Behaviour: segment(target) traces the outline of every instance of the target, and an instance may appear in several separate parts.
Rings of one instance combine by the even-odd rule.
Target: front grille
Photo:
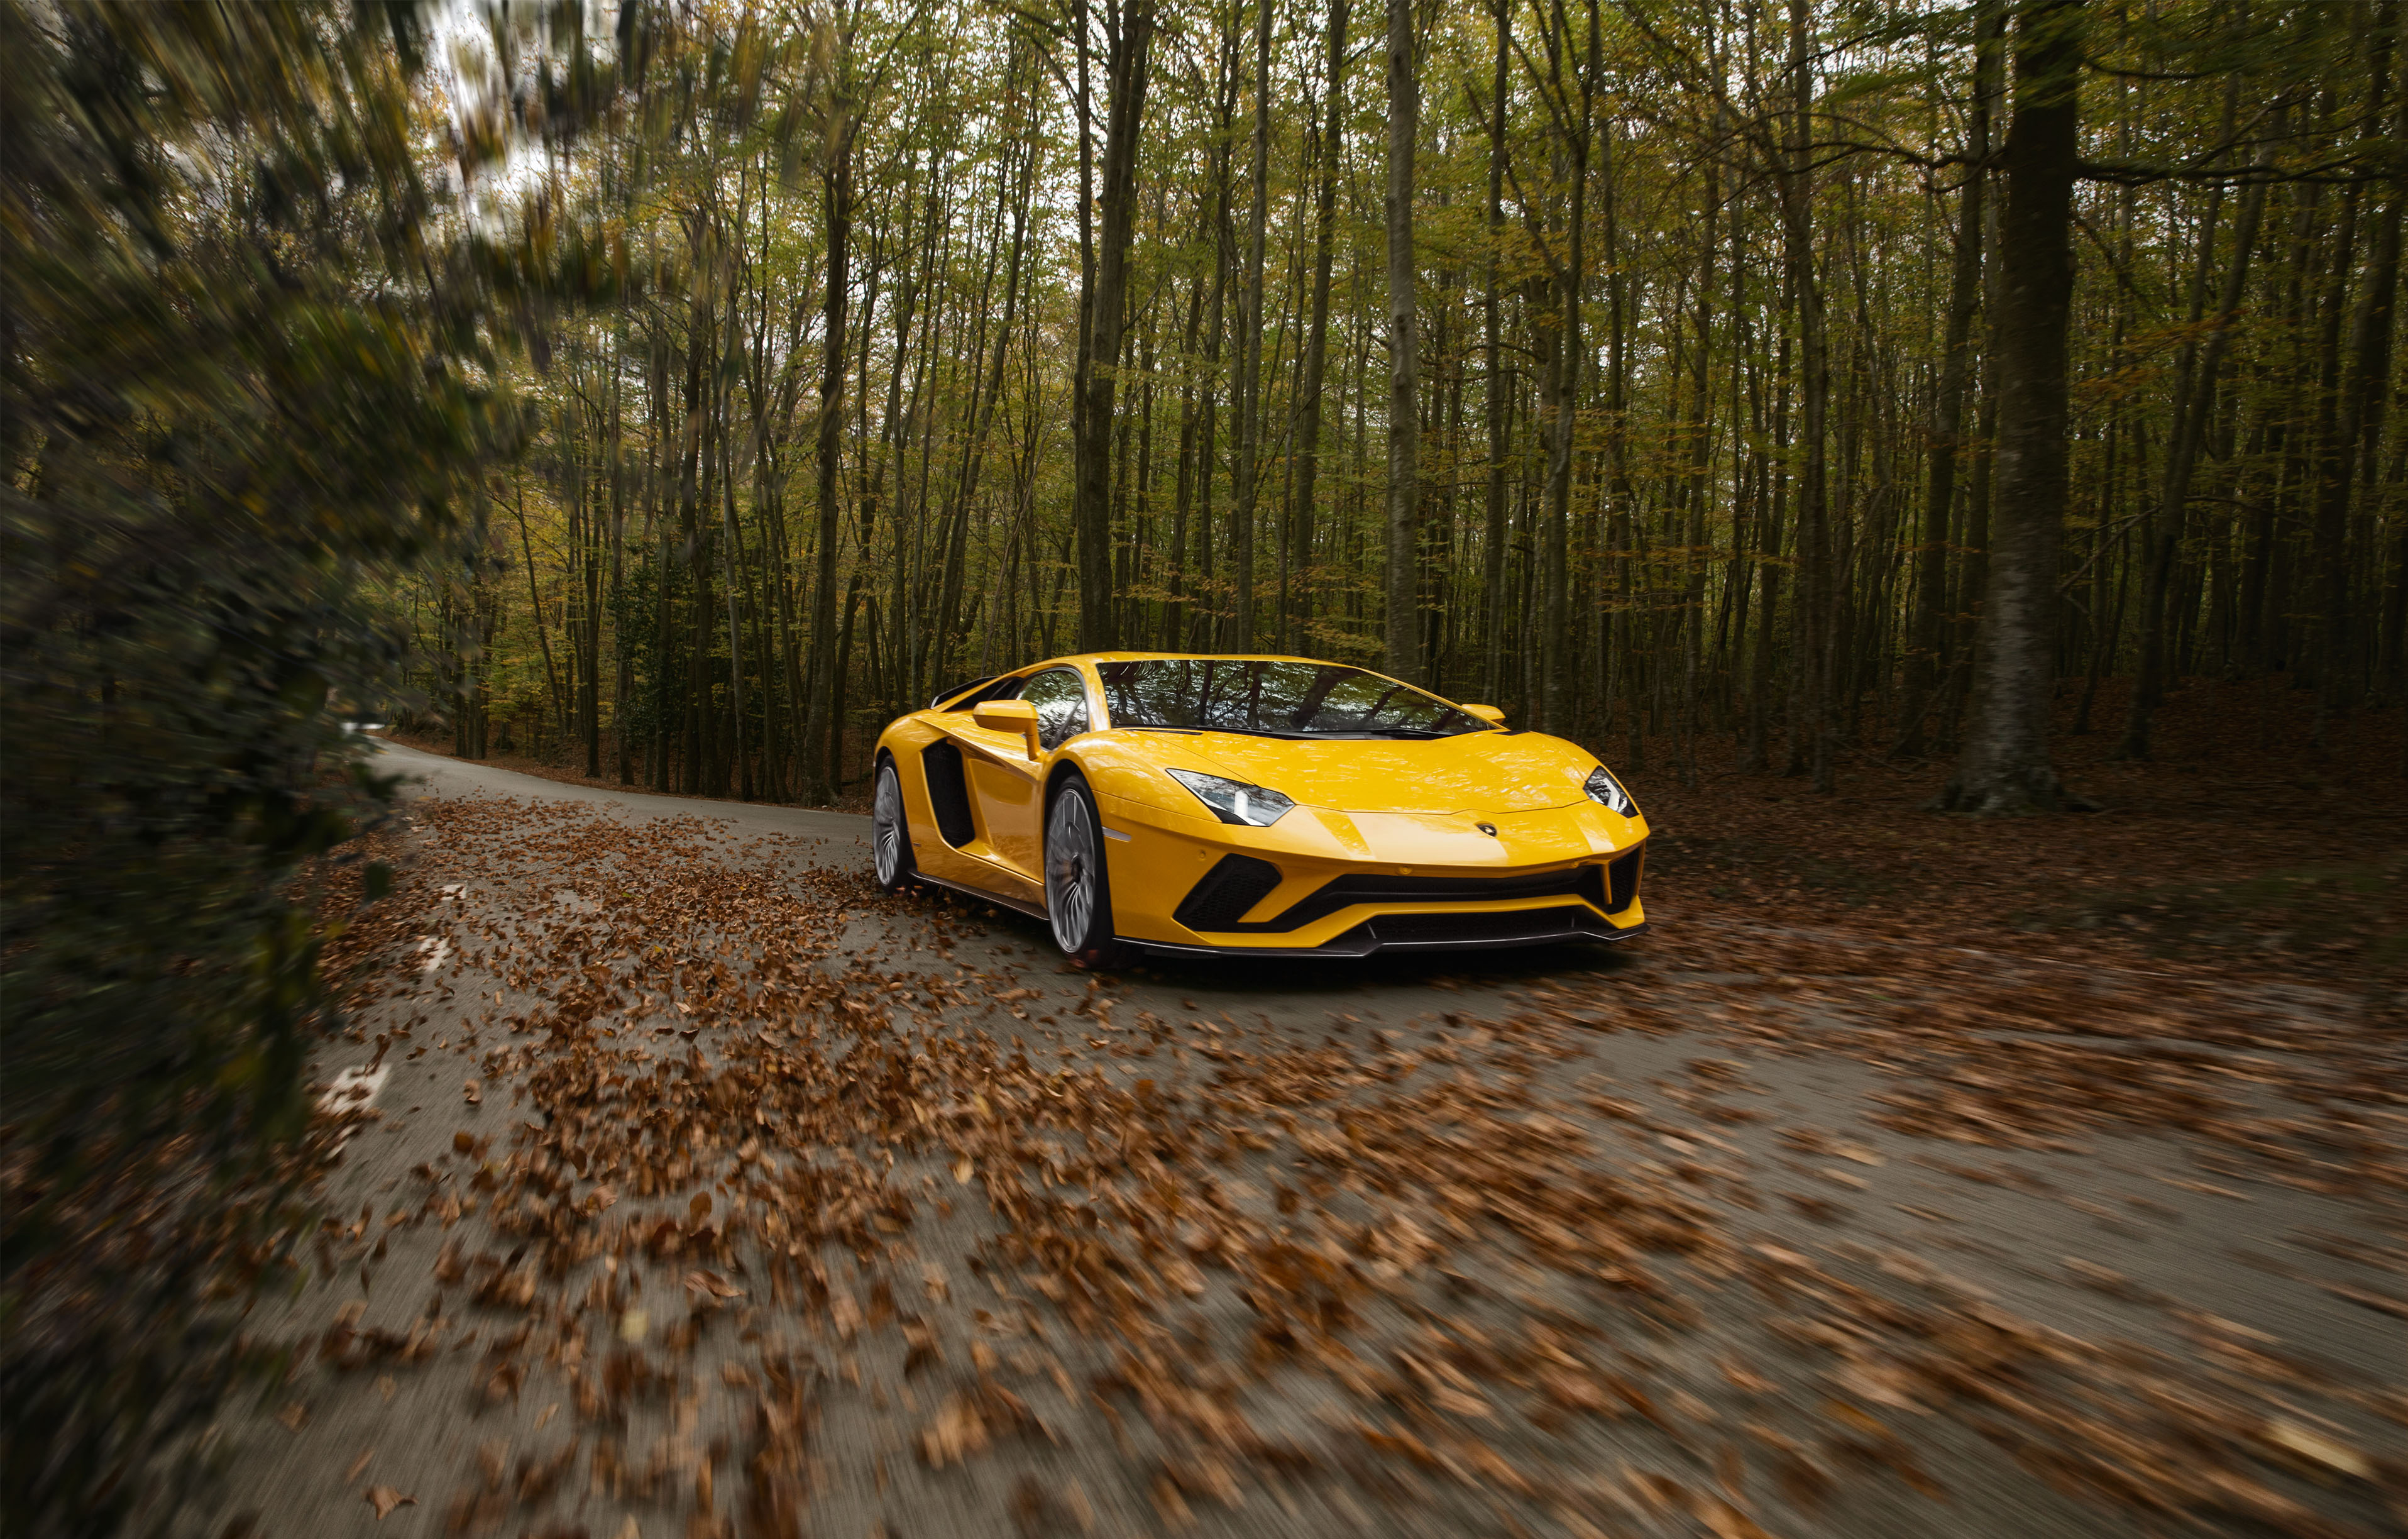
[[[1213,866],[1179,904],[1173,914],[1174,920],[1195,931],[1260,930],[1268,927],[1240,924],[1241,916],[1281,885],[1283,873],[1268,862],[1239,855],[1228,855]]]
[[[1591,864],[1555,870],[1505,876],[1412,876],[1357,873],[1337,877],[1267,921],[1237,923],[1243,907],[1227,915],[1230,922],[1205,928],[1249,933],[1290,933],[1351,905],[1454,901],[1498,901],[1544,897],[1577,897],[1604,909],[1607,902],[1607,867]]]
[[[1638,900],[1644,854],[1643,844],[1604,864],[1591,863],[1552,870],[1499,876],[1412,876],[1356,872],[1337,877],[1268,919],[1247,923],[1242,917],[1280,885],[1284,875],[1269,862],[1238,855],[1226,856],[1198,882],[1174,912],[1174,918],[1191,929],[1222,933],[1289,934],[1350,906],[1444,902],[1493,902],[1552,897],[1578,898],[1609,914],[1623,914]],[[1385,915],[1375,922],[1385,938],[1399,920],[1457,921],[1483,916],[1515,921],[1531,913],[1554,916],[1584,911],[1555,908],[1495,915],[1431,914]],[[1365,926],[1347,932],[1348,937],[1359,936]],[[1612,927],[1591,924],[1599,934]]]

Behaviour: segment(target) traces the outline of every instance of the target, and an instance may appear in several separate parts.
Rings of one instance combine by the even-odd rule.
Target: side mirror
[[[1458,707],[1463,712],[1485,722],[1492,726],[1501,727],[1505,722],[1505,714],[1501,709],[1484,704],[1465,704]]]
[[[1025,739],[1028,759],[1035,760],[1039,756],[1039,721],[1036,705],[1025,699],[1011,698],[980,702],[971,709],[974,725],[985,729],[1020,735]]]

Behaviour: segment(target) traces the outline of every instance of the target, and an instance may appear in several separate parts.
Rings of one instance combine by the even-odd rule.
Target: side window
[[[1037,706],[1041,748],[1050,752],[1069,738],[1089,730],[1089,709],[1084,683],[1075,669],[1053,668],[1027,680],[1018,696]]]

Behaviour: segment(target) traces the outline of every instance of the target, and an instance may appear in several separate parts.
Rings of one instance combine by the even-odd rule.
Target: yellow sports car
[[[888,891],[919,882],[957,889],[1046,918],[1060,949],[1080,966],[1109,966],[1140,949],[1164,953],[1331,956],[1628,938],[1645,925],[1639,897],[1647,826],[1629,794],[1593,755],[1562,739],[1506,728],[1498,709],[1454,703],[1366,669],[1304,658],[1114,653],[1067,657],[954,687],[882,732],[874,759],[873,852],[876,878]]]

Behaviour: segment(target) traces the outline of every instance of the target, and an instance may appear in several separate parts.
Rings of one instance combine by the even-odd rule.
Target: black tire
[[[1089,969],[1111,968],[1130,960],[1135,952],[1114,935],[1105,838],[1094,795],[1082,776],[1073,773],[1058,785],[1049,810],[1045,828],[1044,870],[1049,926],[1058,947],[1074,966]]]
[[[891,757],[881,760],[873,794],[872,821],[873,875],[882,889],[891,893],[917,886],[916,869],[897,768]]]

